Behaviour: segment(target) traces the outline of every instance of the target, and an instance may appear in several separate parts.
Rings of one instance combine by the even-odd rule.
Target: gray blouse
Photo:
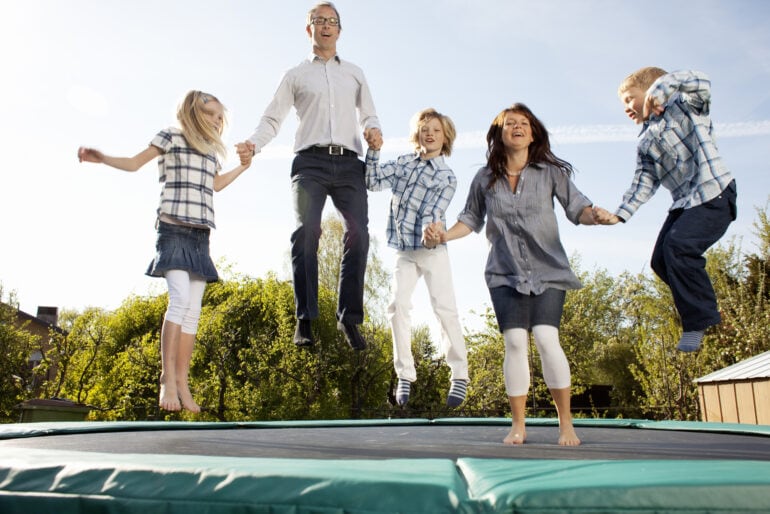
[[[523,294],[542,294],[548,287],[563,290],[582,288],[582,284],[570,268],[568,259],[560,240],[553,199],[557,199],[564,209],[567,218],[576,225],[584,208],[592,205],[591,201],[580,192],[566,173],[553,165],[534,163],[523,169],[514,194],[506,180],[499,180],[489,189],[491,173],[487,167],[481,168],[473,179],[464,209],[458,216],[458,220],[476,232],[480,232],[486,221],[486,234],[490,247],[485,273],[488,288],[508,286]]]

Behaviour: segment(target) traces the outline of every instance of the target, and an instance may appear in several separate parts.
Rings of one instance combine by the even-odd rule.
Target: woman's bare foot
[[[160,387],[160,392],[159,407],[168,411],[180,411],[181,406],[177,392],[176,386],[168,386],[161,382]]]
[[[201,409],[199,405],[195,402],[190,391],[187,383],[178,383],[177,386],[179,398],[181,401],[181,406],[185,409],[193,413],[199,413]]]
[[[559,434],[558,444],[562,446],[577,446],[581,444],[581,442],[576,433],[573,426],[572,425],[565,427],[560,427]]]
[[[513,423],[510,431],[508,435],[504,438],[503,443],[507,445],[516,445],[523,444],[526,440],[526,432],[525,423]]]

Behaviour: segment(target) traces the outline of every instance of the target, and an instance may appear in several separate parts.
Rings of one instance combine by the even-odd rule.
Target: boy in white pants
[[[430,108],[418,112],[412,120],[410,139],[415,146],[415,152],[399,156],[396,160],[379,163],[381,138],[370,144],[366,157],[366,182],[368,190],[379,191],[389,188],[393,193],[387,230],[388,245],[397,250],[392,300],[387,310],[393,337],[394,367],[399,380],[396,391],[396,402],[404,406],[408,401],[412,384],[417,378],[411,347],[411,296],[420,277],[424,277],[434,312],[440,324],[442,334],[440,348],[451,370],[451,386],[447,398],[447,406],[458,407],[465,399],[468,381],[467,352],[457,310],[447,246],[424,240],[424,231],[434,223],[445,223],[446,210],[454,195],[457,183],[455,175],[445,162],[444,156],[450,156],[456,131],[450,118]]]

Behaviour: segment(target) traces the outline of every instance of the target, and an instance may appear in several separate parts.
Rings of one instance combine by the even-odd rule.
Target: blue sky
[[[113,155],[133,155],[145,147],[157,131],[174,123],[175,106],[189,88],[216,94],[229,109],[231,123],[224,137],[230,145],[251,135],[283,72],[306,56],[311,47],[304,31],[305,14],[312,2],[199,1],[5,1],[0,18],[0,94],[5,122],[0,130],[5,156],[0,214],[5,222],[0,278],[5,295],[14,290],[23,310],[34,313],[39,304],[79,310],[91,305],[115,309],[127,295],[164,292],[165,283],[142,275],[153,253],[155,212],[158,197],[157,166],[152,162],[134,174],[76,161],[77,146],[89,145]],[[460,134],[450,162],[460,184],[448,214],[451,223],[462,208],[471,178],[485,160],[484,134],[495,114],[516,101],[527,103],[550,130],[555,152],[579,169],[574,182],[596,204],[614,210],[634,171],[636,127],[626,120],[615,92],[626,74],[642,66],[701,70],[712,78],[713,114],[721,152],[738,180],[739,216],[724,239],[739,238],[745,252],[756,251],[752,222],[768,200],[770,135],[770,4],[762,0],[706,1],[702,2],[589,0],[443,2],[339,0],[343,29],[338,45],[340,55],[360,65],[366,73],[383,126],[385,159],[407,151],[408,120],[417,111],[430,105],[452,117]],[[290,149],[296,124],[291,113],[278,136],[235,183],[215,197],[218,227],[212,239],[213,258],[225,260],[234,272],[260,277],[271,271],[287,277],[287,249],[293,222],[289,186]],[[623,227],[572,227],[557,207],[566,252],[580,255],[583,270],[605,269],[612,273],[648,271],[648,257],[671,198],[663,189]],[[489,300],[482,276],[488,246],[482,233],[450,244],[461,318],[471,327]],[[384,263],[390,268],[394,256],[384,243],[388,192],[370,194],[370,229]],[[423,285],[415,295],[416,322],[433,323]],[[233,151],[224,168],[236,164]]]

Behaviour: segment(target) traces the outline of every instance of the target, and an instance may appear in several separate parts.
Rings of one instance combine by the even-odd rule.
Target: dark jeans
[[[369,244],[367,191],[365,183],[365,164],[354,156],[338,156],[298,153],[293,162],[291,175],[296,227],[291,237],[292,267],[296,313],[297,319],[313,319],[318,317],[318,248],[321,231],[322,213],[327,196],[331,197],[333,204],[342,217],[345,231],[339,281],[339,297],[337,311],[337,320],[360,325],[363,321],[363,304],[364,282]]]
[[[703,256],[707,249],[723,236],[730,224],[736,217],[736,184],[733,180],[719,196],[708,202],[699,206],[687,209],[677,209],[670,212],[662,227],[653,251],[651,262],[652,269],[671,289],[675,305],[681,318],[684,331],[703,330],[721,321],[712,284],[705,268],[706,260]]]

